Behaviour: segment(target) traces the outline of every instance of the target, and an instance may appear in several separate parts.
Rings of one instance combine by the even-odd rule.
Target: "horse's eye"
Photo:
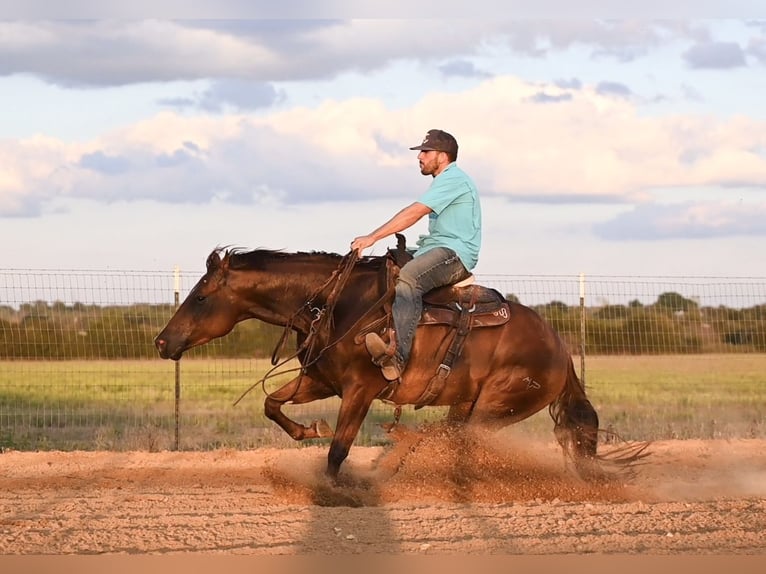
[[[199,295],[196,297],[196,301],[202,303],[200,302],[204,302],[206,300],[206,296],[203,295]]]

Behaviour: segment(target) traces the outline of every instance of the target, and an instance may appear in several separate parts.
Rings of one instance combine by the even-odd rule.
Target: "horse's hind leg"
[[[588,399],[580,399],[565,406],[561,420],[556,422],[554,432],[559,442],[568,442],[576,459],[589,458],[595,458],[597,449],[597,432],[599,421],[597,413]]]
[[[555,424],[554,433],[563,450],[572,460],[579,475],[585,479],[591,479],[598,478],[601,474],[597,459],[597,450],[599,419],[596,411],[585,395],[584,387],[577,377],[573,367],[570,361],[567,380],[561,394],[551,405],[550,412]]]
[[[309,427],[295,422],[289,418],[282,412],[281,408],[285,403],[302,404],[329,397],[335,394],[333,390],[305,375],[300,375],[274,392],[269,394],[264,403],[264,412],[266,416],[277,424],[291,437],[296,441],[317,438],[329,437],[334,434],[325,420],[315,420]]]
[[[556,421],[554,433],[559,443],[572,461],[578,474],[584,479],[595,479],[601,476],[600,468],[597,462],[598,418],[596,411],[588,400],[583,398],[567,405],[562,413],[561,421]]]

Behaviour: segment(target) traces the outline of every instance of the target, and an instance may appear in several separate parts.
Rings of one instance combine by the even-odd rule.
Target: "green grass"
[[[766,355],[719,355],[644,356],[634,357],[595,357],[587,359],[584,377],[588,394],[600,416],[603,427],[611,427],[627,438],[693,438],[766,437]]]
[[[0,361],[0,448],[29,449],[132,449],[157,450],[175,447],[175,363],[158,360],[128,361]],[[766,437],[766,355],[720,355],[587,357],[584,377],[589,398],[600,415],[601,427],[614,430],[626,439],[653,440],[668,438]],[[232,403],[271,367],[265,359],[184,359],[180,364],[181,390],[179,428],[181,449],[248,448],[266,445],[291,446],[296,444],[263,415],[263,391],[260,384],[235,407]],[[340,399],[334,398],[305,405],[285,407],[286,414],[305,424],[320,417],[334,425]],[[393,407],[376,401],[356,443],[375,444],[387,441],[379,423],[392,422]],[[510,429],[514,432],[550,438],[552,425],[546,410]],[[413,425],[442,418],[445,408],[403,409],[402,423]],[[266,390],[273,390],[296,375],[292,372],[267,381]],[[574,360],[579,371],[579,357]]]

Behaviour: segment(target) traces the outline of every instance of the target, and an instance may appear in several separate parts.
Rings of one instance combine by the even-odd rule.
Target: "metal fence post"
[[[580,273],[579,280],[580,312],[581,317],[580,326],[581,335],[580,352],[580,378],[584,386],[585,384],[585,345],[586,327],[585,304],[585,277],[584,273]]]
[[[176,451],[180,451],[180,400],[181,392],[180,361],[175,361],[175,388],[174,411],[174,447]],[[180,300],[180,267],[176,265],[174,268],[174,298],[175,308],[178,308]]]

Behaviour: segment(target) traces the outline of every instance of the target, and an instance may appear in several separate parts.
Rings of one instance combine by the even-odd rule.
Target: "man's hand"
[[[354,239],[351,244],[351,249],[357,251],[359,256],[361,256],[363,250],[367,248],[372,246],[376,241],[372,235],[366,235],[364,236],[360,236]]]

